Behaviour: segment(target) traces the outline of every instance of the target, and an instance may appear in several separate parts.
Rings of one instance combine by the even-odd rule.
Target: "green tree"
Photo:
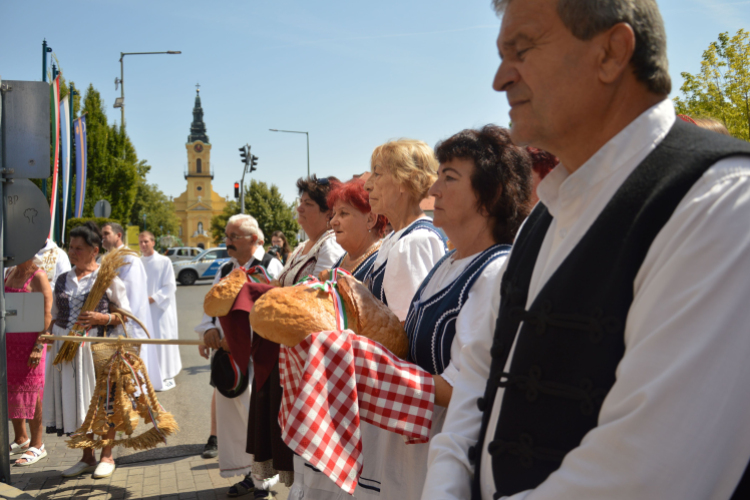
[[[116,125],[108,125],[103,103],[99,92],[89,85],[84,98],[84,112],[88,114],[86,119],[87,137],[87,151],[88,155],[86,197],[84,205],[84,216],[92,216],[95,203],[101,199],[106,199],[112,206],[111,217],[120,220],[129,220],[137,189],[138,173],[138,160],[135,149],[126,134],[120,131]]]
[[[140,231],[144,230],[143,214],[146,214],[146,228],[156,236],[158,242],[162,235],[170,234],[174,235],[178,232],[179,220],[175,213],[173,202],[154,184],[146,183],[146,176],[151,168],[143,159],[138,165],[138,172],[137,189],[135,201],[132,207],[129,219],[130,224],[139,226]]]
[[[711,117],[722,121],[733,136],[750,141],[750,32],[740,29],[735,36],[730,38],[728,32],[719,34],[718,41],[712,42],[704,53],[700,72],[694,75],[684,72],[680,74],[685,79],[681,89],[684,99],[678,97],[674,99],[678,113],[686,114],[696,117]]]
[[[292,249],[297,243],[297,234],[299,226],[296,220],[293,206],[285,202],[276,185],[270,187],[264,182],[252,180],[245,193],[245,212],[255,217],[266,238],[266,243],[270,243],[271,234],[275,231],[280,230],[285,234]],[[223,241],[226,223],[230,216],[240,213],[239,202],[235,201],[230,201],[225,208],[223,213],[213,218],[211,224],[211,232],[217,244]]]

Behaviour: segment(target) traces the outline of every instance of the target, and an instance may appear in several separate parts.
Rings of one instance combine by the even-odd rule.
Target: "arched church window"
[[[196,172],[198,173],[202,173],[202,161],[200,158],[196,160]]]

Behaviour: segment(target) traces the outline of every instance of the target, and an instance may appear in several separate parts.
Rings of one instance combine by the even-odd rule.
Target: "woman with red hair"
[[[364,181],[360,179],[354,179],[331,191],[328,196],[328,204],[332,209],[332,217],[330,225],[335,234],[337,242],[346,252],[333,267],[343,267],[360,281],[364,281],[376,258],[387,221],[386,217],[372,212],[369,202],[369,194],[364,188]]]

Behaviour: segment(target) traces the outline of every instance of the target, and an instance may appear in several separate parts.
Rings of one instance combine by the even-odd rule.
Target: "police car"
[[[212,248],[204,251],[191,260],[174,262],[173,267],[176,280],[183,285],[192,285],[198,280],[213,279],[221,266],[230,259],[226,248]]]

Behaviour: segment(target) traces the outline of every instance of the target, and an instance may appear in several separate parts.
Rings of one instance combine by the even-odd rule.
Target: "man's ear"
[[[634,52],[636,43],[635,34],[631,26],[626,23],[618,23],[608,30],[594,37],[600,42],[601,52],[598,62],[599,64],[599,77],[602,83],[609,84],[613,83],[618,80],[625,71],[627,71]]]

